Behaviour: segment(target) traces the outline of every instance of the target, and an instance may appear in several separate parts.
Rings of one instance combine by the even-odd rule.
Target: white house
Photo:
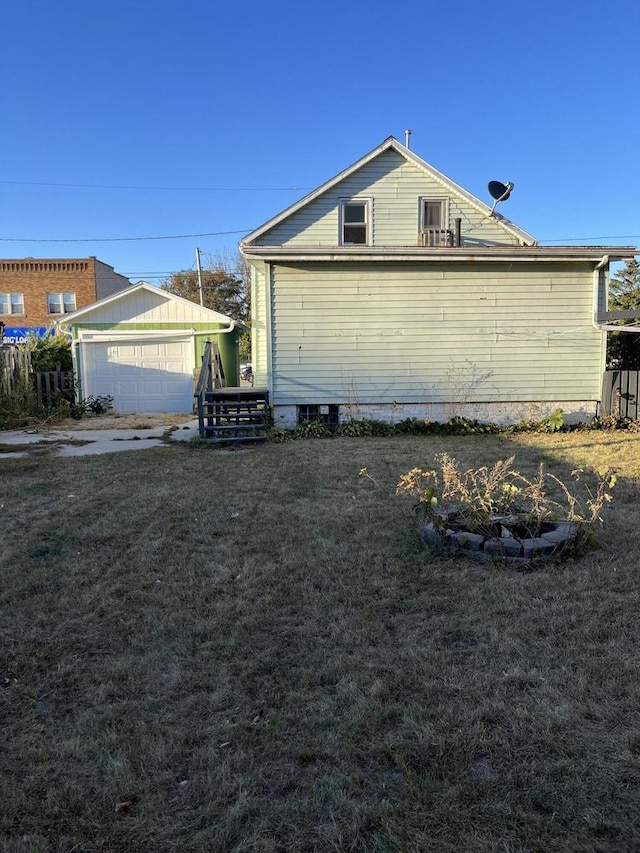
[[[601,391],[607,337],[597,318],[606,308],[609,263],[634,256],[635,247],[579,246],[539,247],[535,239],[421,159],[392,136],[352,165],[245,237],[239,247],[252,268],[252,357],[256,384],[269,388],[276,425],[290,426],[302,419],[343,420],[349,416],[399,420],[411,416],[443,421],[456,414],[498,422],[541,416],[559,407],[570,417],[583,419],[594,415]]]

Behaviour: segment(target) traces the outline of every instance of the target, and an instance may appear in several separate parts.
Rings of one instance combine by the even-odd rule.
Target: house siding
[[[271,302],[269,282],[270,266],[266,264],[256,264],[252,266],[251,304],[252,308],[251,337],[251,354],[254,379],[254,385],[258,387],[268,387],[270,368],[268,357],[271,314]]]
[[[388,150],[363,166],[343,181],[256,239],[255,245],[274,246],[332,247],[339,244],[339,199],[359,196],[372,198],[372,245],[383,247],[418,245],[419,221],[419,201],[420,197],[449,198],[449,228],[453,229],[454,220],[459,216],[462,221],[462,245],[517,245],[519,240],[501,225],[499,216],[490,217],[480,209],[392,149]]]
[[[509,402],[598,401],[600,392],[600,373],[606,338],[593,327],[593,268],[587,263],[534,263],[488,264],[470,270],[465,264],[382,264],[279,264],[274,267],[272,289],[272,354],[271,377],[274,405],[288,406],[303,403],[336,403],[346,405]],[[268,371],[263,344],[254,357],[258,377]]]

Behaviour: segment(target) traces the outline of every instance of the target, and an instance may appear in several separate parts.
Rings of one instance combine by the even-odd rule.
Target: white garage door
[[[87,341],[80,344],[82,363],[82,387],[84,396],[113,396],[115,411],[122,413],[190,413],[193,407],[193,342],[190,338],[167,341],[147,341],[109,342]]]

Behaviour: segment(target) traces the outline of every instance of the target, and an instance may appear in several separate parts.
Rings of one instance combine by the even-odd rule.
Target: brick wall
[[[101,268],[107,267],[93,257],[76,259],[43,259],[39,258],[5,259],[0,260],[0,293],[22,293],[24,300],[24,314],[0,314],[0,319],[8,326],[47,326],[64,315],[58,314],[49,314],[48,309],[48,293],[76,293],[76,310],[97,301],[96,276],[96,263],[100,264]],[[122,287],[128,286],[130,282],[122,276],[118,276],[122,281]]]

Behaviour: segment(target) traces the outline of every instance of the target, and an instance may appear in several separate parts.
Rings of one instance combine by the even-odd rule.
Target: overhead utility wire
[[[4,238],[0,237],[0,242],[37,243],[87,243],[159,240],[188,239],[203,237],[250,233],[251,229],[241,229],[243,230],[226,231],[179,235],[154,236],[134,237],[99,238],[60,239],[28,238]]]
[[[612,236],[604,236],[582,237],[557,238],[549,239],[542,239],[537,242],[541,243],[568,243],[571,241],[584,241],[607,240],[640,239],[640,235],[616,235]]]
[[[102,238],[14,238],[0,237],[0,242],[29,243],[85,243],[108,242],[124,242],[160,240],[190,239],[203,237],[232,235],[237,234],[246,234],[252,232],[252,228],[225,231],[175,235],[124,237]],[[537,240],[538,244],[547,243],[571,243],[571,241],[622,240],[640,240],[640,235],[615,235],[611,236],[577,237],[545,239]]]
[[[224,192],[239,192],[248,191],[252,192],[295,191],[308,190],[312,187],[194,187],[166,186],[111,185],[103,185],[75,183],[58,183],[4,180],[0,180],[0,184],[6,185],[56,187],[101,189],[132,190],[191,191]]]

